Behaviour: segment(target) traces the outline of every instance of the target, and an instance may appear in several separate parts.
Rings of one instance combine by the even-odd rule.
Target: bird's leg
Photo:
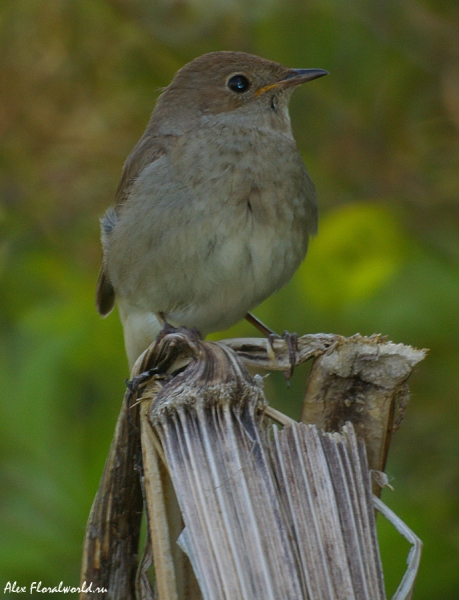
[[[194,338],[199,341],[203,340],[205,338],[198,329],[194,327],[190,328],[184,327],[176,327],[171,324],[167,321],[166,316],[164,312],[160,311],[161,312],[156,313],[158,320],[162,327],[158,335],[157,336],[156,341],[162,340],[167,334],[174,333],[178,331],[191,333]]]
[[[264,335],[269,338],[271,336],[276,337],[280,337],[277,333],[266,325],[260,320],[251,313],[247,313],[244,318]]]
[[[298,337],[296,333],[290,333],[286,331],[280,336],[251,313],[247,313],[244,318],[267,337],[272,348],[274,340],[281,338],[286,342],[289,353],[290,367],[289,371],[283,373],[288,386],[290,381],[290,380],[293,375],[296,363],[296,354],[298,350]]]
[[[161,311],[155,314],[161,326],[161,329],[156,338],[156,341],[160,341],[168,334],[176,332],[177,328],[172,325],[167,321],[166,316],[164,312]]]

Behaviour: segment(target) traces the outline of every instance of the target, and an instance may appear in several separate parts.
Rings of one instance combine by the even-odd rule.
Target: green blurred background
[[[124,159],[144,130],[160,87],[168,84],[177,68],[202,53],[219,49],[245,50],[293,67],[320,67],[331,74],[296,91],[291,104],[293,130],[318,190],[321,212],[319,235],[312,241],[308,258],[290,285],[254,312],[278,331],[387,334],[391,340],[431,349],[411,379],[412,395],[403,425],[394,438],[387,469],[395,492],[385,491],[382,497],[414,530],[426,544],[414,599],[459,599],[459,317],[459,4],[456,0],[318,1],[276,0],[3,0],[0,5],[0,329],[0,476],[0,591],[8,582],[76,585],[86,520],[109,446],[128,373],[118,315],[101,320],[95,311],[93,297],[101,255],[97,220],[112,202]],[[404,570],[408,545],[381,520],[379,528],[389,594],[393,592]],[[269,401],[296,417],[307,373],[299,368],[289,391],[276,374],[266,380]],[[248,324],[242,323],[224,335],[257,335]]]

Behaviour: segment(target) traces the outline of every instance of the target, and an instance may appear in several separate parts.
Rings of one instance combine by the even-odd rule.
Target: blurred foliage
[[[459,5],[456,0],[391,0],[376,2],[325,0],[226,0],[4,0],[0,5],[0,307],[0,372],[2,396],[0,407],[0,587],[15,580],[22,586],[41,580],[44,585],[77,584],[85,522],[99,480],[121,402],[127,370],[120,325],[116,314],[102,321],[94,311],[93,294],[101,253],[98,237],[98,219],[113,198],[123,161],[142,132],[161,86],[167,85],[177,68],[201,53],[218,49],[246,50],[295,67],[328,68],[331,76],[303,87],[293,96],[291,113],[295,135],[318,190],[322,214],[319,236],[312,241],[308,258],[289,285],[255,312],[278,331],[387,334],[392,340],[430,348],[429,358],[412,377],[412,398],[402,427],[394,439],[387,470],[396,492],[385,492],[384,498],[426,543],[415,596],[416,600],[459,597],[459,379],[459,301]],[[394,591],[403,570],[407,546],[387,525],[379,524],[388,591]],[[277,374],[266,378],[266,392],[275,405],[297,416],[306,373],[299,369],[289,390]],[[224,335],[256,335],[243,322]]]

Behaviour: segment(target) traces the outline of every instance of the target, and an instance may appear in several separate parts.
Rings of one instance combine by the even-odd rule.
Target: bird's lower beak
[[[326,75],[328,75],[328,71],[321,69],[309,68],[311,69],[291,69],[285,78],[273,84],[268,85],[261,88],[257,91],[257,95],[273,89],[283,89],[299,85]]]

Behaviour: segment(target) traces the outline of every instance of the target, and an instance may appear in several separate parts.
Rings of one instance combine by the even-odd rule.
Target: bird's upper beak
[[[312,68],[308,69],[291,69],[285,77],[279,81],[265,86],[256,91],[257,96],[272,89],[283,89],[299,85],[317,78],[327,75],[328,71],[321,69]]]

